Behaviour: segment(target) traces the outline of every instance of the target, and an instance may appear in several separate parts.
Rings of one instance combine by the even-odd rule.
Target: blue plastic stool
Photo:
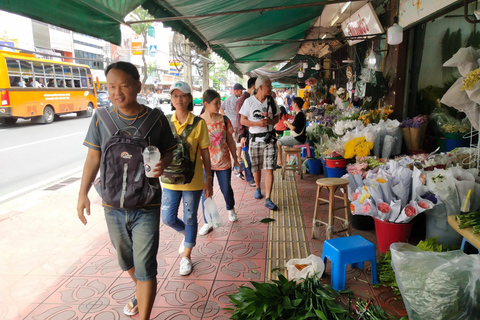
[[[371,265],[372,284],[378,283],[377,278],[375,245],[358,235],[338,238],[327,240],[325,240],[323,250],[322,259],[326,265],[327,258],[332,262],[331,275],[331,286],[337,291],[345,289],[346,266],[350,264],[354,267],[364,270],[364,261],[370,261]]]
[[[480,253],[480,249],[475,247],[475,246],[468,241],[464,236],[462,242],[460,250],[461,249],[463,252],[470,251],[476,251],[479,255]],[[472,248],[474,249],[471,249]]]

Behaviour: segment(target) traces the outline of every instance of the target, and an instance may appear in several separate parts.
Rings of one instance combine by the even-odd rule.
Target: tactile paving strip
[[[270,211],[269,217],[276,221],[269,223],[267,247],[266,268],[266,281],[277,280],[277,272],[287,276],[285,266],[288,260],[295,258],[305,258],[309,256],[310,252],[305,224],[294,171],[287,171],[285,174],[285,179],[282,180],[281,171],[277,170],[274,174],[274,184],[272,192],[272,201],[278,205],[278,211]]]

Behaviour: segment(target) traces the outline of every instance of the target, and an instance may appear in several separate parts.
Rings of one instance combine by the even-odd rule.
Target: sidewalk
[[[119,269],[114,250],[110,243],[99,198],[93,189],[90,193],[92,215],[87,217],[88,223],[84,227],[77,217],[76,204],[80,181],[80,174],[45,189],[37,191],[2,204],[0,210],[0,227],[2,234],[0,241],[0,253],[2,262],[0,266],[0,319],[130,319],[123,312],[123,307],[134,293],[134,286],[128,275]],[[317,176],[306,175],[305,180],[301,180],[290,172],[287,181],[275,178],[274,195],[283,199],[273,199],[282,210],[270,213],[263,205],[263,200],[253,199],[254,189],[238,178],[232,176],[232,184],[235,194],[238,222],[228,223],[223,197],[215,185],[215,199],[225,225],[206,236],[199,236],[192,255],[194,270],[190,276],[182,277],[178,273],[180,258],[177,250],[182,238],[178,233],[162,224],[160,231],[160,244],[158,256],[158,287],[152,319],[229,319],[231,313],[221,308],[230,307],[228,295],[236,291],[238,287],[252,281],[264,281],[269,279],[270,266],[275,266],[289,258],[288,253],[280,259],[267,251],[274,247],[270,233],[274,223],[269,225],[260,223],[260,219],[288,214],[296,204],[301,209],[295,210],[304,214],[303,232],[310,235]],[[356,296],[373,300],[395,316],[405,315],[403,303],[392,296],[391,291],[385,288],[374,289],[367,283],[371,280],[369,274],[357,269],[347,271],[347,289],[352,289]],[[320,256],[324,240],[312,240],[308,237],[307,251]],[[299,191],[287,199],[280,191],[287,187],[290,182]],[[372,240],[374,234],[354,232]],[[324,281],[329,284],[329,266]],[[199,227],[203,225],[199,211]]]

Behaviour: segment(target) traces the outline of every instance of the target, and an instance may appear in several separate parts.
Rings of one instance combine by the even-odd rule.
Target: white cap
[[[187,94],[191,93],[191,89],[188,83],[187,83],[183,81],[177,81],[171,86],[170,90],[170,94],[176,89],[177,89]]]

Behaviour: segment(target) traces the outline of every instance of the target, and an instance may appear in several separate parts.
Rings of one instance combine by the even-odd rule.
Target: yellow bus
[[[41,59],[37,59],[33,54],[0,51],[0,122],[7,124],[14,124],[19,119],[30,119],[35,123],[51,123],[57,117],[63,114],[74,113],[83,117],[90,117],[97,105],[97,97],[96,90],[90,69],[87,65],[78,64]]]

